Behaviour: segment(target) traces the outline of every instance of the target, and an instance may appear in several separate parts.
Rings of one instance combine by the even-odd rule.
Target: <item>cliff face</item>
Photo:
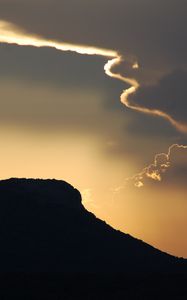
[[[115,230],[104,222],[98,219],[91,213],[85,210],[81,202],[81,196],[79,192],[66,182],[54,180],[26,179],[10,179],[1,181],[0,182],[0,271],[47,271],[78,272],[82,271],[93,272],[123,272],[127,273],[157,271],[161,271],[166,272],[174,270],[179,270],[184,263],[178,259],[162,252],[126,234]]]

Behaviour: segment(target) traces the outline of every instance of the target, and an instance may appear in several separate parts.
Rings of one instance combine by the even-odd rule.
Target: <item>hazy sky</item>
[[[0,43],[5,36],[14,35],[14,41],[0,44],[0,90],[1,178],[15,177],[54,178],[66,180],[81,190],[86,207],[115,227],[131,234],[163,250],[179,256],[187,256],[187,147],[187,77],[187,35],[186,16],[187,4],[186,0],[88,0],[0,0]],[[121,57],[121,63],[113,67],[111,71],[139,83],[139,89],[128,97],[130,106],[155,111],[148,114],[129,108],[119,101],[123,90],[130,88],[129,84],[108,76],[104,73],[104,66],[109,58],[105,55],[85,55],[69,51],[62,51],[49,47],[19,46],[18,33],[35,39],[77,45],[82,49],[86,46],[111,50]],[[155,165],[147,167],[154,162],[154,156],[159,153],[166,153],[156,157]],[[176,146],[169,148],[173,143],[184,147]],[[159,117],[157,111],[162,113]]]

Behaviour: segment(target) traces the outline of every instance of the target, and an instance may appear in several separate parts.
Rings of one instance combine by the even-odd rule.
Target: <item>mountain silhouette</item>
[[[66,182],[58,180],[24,179],[13,178],[0,181],[0,299],[48,299],[52,300],[59,299],[66,300],[77,299],[88,300],[155,299],[187,299],[187,264],[185,259],[175,257],[156,249],[140,240],[116,230],[86,210],[82,204],[80,192]]]
[[[11,178],[11,179],[0,181],[0,248],[0,271],[3,272],[57,272],[122,272],[127,273],[168,272],[185,270],[186,266],[186,260],[180,259],[160,251],[145,243],[113,228],[97,218],[85,209],[81,202],[81,197],[80,192],[66,182],[58,180],[24,179]]]

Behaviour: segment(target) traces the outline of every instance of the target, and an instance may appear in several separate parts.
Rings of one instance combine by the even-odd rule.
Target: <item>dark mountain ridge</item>
[[[33,271],[48,272],[101,272],[105,273],[110,272],[120,272],[128,274],[141,273],[145,274],[154,272],[169,273],[175,272],[182,273],[186,272],[187,268],[186,260],[175,257],[158,250],[151,246],[141,241],[114,229],[96,217],[85,209],[81,202],[81,197],[80,192],[66,182],[58,180],[24,179],[11,178],[0,182],[0,272],[14,271],[29,272]]]

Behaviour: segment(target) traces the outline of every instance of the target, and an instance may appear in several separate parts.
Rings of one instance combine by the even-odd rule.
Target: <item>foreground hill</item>
[[[185,260],[177,258],[162,252],[141,241],[114,229],[96,217],[85,209],[81,202],[81,196],[79,192],[66,182],[54,180],[26,179],[13,179],[0,181],[0,271],[20,271],[25,272],[36,271],[49,272],[53,271],[68,272],[87,272],[91,273],[96,272],[122,272],[128,274],[157,272],[168,273],[177,272],[181,273],[185,272]]]

